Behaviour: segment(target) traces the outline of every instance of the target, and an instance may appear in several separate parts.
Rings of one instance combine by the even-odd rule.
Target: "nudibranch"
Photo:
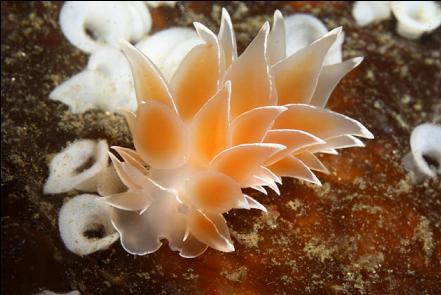
[[[111,208],[111,222],[120,235],[122,246],[130,253],[142,255],[157,251],[165,238],[170,247],[184,257],[197,257],[209,247],[227,253],[235,250],[224,215],[232,209],[257,209],[267,211],[261,203],[242,192],[242,188],[253,188],[266,194],[266,186],[279,194],[278,184],[282,184],[282,177],[292,177],[320,185],[319,181],[312,171],[328,172],[315,153],[336,153],[336,149],[364,145],[357,137],[374,138],[361,123],[344,115],[325,109],[329,96],[341,78],[361,62],[361,58],[354,58],[340,63],[324,65],[325,56],[342,33],[342,28],[336,28],[306,47],[286,56],[285,24],[281,13],[276,10],[272,30],[268,22],[264,24],[254,39],[242,54],[238,55],[233,27],[228,13],[224,8],[218,36],[200,23],[193,23],[203,43],[196,46],[187,54],[169,83],[151,61],[141,52],[127,42],[122,42],[121,46],[131,66],[137,98],[137,112],[126,111],[126,118],[133,138],[134,148],[112,147],[119,157],[112,153],[108,153],[120,180],[126,187],[125,191],[108,192],[103,198]]]

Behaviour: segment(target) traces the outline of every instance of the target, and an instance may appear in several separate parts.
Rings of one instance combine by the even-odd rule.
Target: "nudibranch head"
[[[272,30],[266,22],[255,38],[242,54],[238,55],[233,27],[228,13],[223,10],[220,32],[217,36],[202,24],[194,23],[197,32],[204,43],[195,46],[186,56],[169,83],[149,59],[129,43],[122,43],[122,48],[131,65],[138,104],[136,112],[125,112],[135,149],[113,147],[123,160],[110,153],[115,170],[127,190],[105,196],[105,200],[112,208],[112,223],[120,234],[122,245],[130,253],[141,255],[159,250],[162,239],[167,239],[170,247],[184,257],[194,257],[201,254],[209,247],[226,252],[234,251],[234,247],[223,214],[235,208],[266,210],[262,204],[242,192],[242,188],[252,188],[265,192],[268,187],[279,193],[277,185],[282,182],[281,177],[293,177],[320,184],[312,170],[327,171],[315,154],[322,152],[331,153],[340,148],[364,145],[355,136],[373,138],[372,134],[359,122],[324,108],[332,91],[342,77],[361,62],[361,58],[354,58],[340,63],[324,65],[325,56],[342,33],[341,28],[334,29],[308,46],[286,57],[285,27],[282,15],[277,10]]]

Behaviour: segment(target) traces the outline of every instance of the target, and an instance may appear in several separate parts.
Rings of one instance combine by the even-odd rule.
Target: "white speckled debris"
[[[352,14],[358,26],[365,26],[371,23],[376,22],[387,19],[391,17],[391,1],[356,1],[353,6]]]
[[[425,123],[416,127],[412,132],[410,140],[411,152],[406,155],[403,159],[403,165],[407,170],[412,172],[417,182],[426,177],[435,177],[441,173],[441,127],[440,125]],[[432,161],[437,163],[437,167],[430,166],[424,157],[428,158]]]
[[[136,99],[130,67],[127,60],[120,50],[113,47],[107,46],[102,47],[91,55],[86,69],[59,85],[50,93],[49,98],[53,100],[58,100],[68,105],[71,112],[77,113],[81,113],[94,108],[105,111],[114,112],[124,109],[136,110]]]
[[[118,239],[119,235],[115,230],[111,222],[110,215],[110,209],[98,195],[84,194],[75,197],[66,202],[61,208],[59,216],[59,224],[60,234],[63,241],[68,250],[78,255],[87,255],[97,251],[106,249]],[[89,238],[84,234],[88,231],[102,232],[104,236],[97,238]]]
[[[67,1],[63,6],[60,13],[60,25],[63,32],[67,39],[75,46],[88,53],[92,53],[99,49],[102,45],[115,45],[119,40],[123,39],[128,41],[137,42],[150,31],[152,24],[151,16],[147,7],[142,1],[112,1],[107,3],[100,1]]]
[[[391,8],[392,6],[392,11],[398,21],[396,29],[397,33],[406,38],[411,39],[418,39],[425,33],[430,33],[441,25],[441,6],[434,1],[392,1]]]
[[[143,1],[149,6],[156,8],[160,6],[168,6],[173,7],[175,6],[177,1]]]
[[[49,176],[43,188],[44,194],[54,194],[63,193],[75,189],[86,191],[96,191],[100,174],[104,171],[108,163],[108,146],[105,140],[96,141],[94,140],[79,140],[70,144],[61,152],[54,156],[49,166]]]

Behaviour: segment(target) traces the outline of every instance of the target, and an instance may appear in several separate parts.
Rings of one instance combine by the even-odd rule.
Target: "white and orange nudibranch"
[[[110,154],[115,170],[127,190],[123,192],[109,192],[104,199],[111,207],[112,223],[119,233],[123,247],[130,253],[142,255],[154,252],[162,246],[161,239],[167,239],[170,247],[184,257],[194,257],[200,255],[209,247],[226,252],[235,251],[223,214],[235,208],[247,209],[254,208],[266,211],[262,204],[242,192],[242,188],[252,188],[266,193],[265,186],[279,193],[277,185],[282,183],[281,177],[292,177],[318,184],[321,183],[311,170],[328,172],[314,153],[335,153],[336,149],[364,145],[356,136],[373,139],[372,134],[360,123],[348,117],[328,110],[324,108],[331,93],[342,77],[360,63],[363,58],[354,58],[337,64],[322,65],[326,54],[342,32],[341,28],[336,28],[308,46],[287,57],[285,50],[285,25],[281,13],[276,11],[272,30],[266,22],[255,38],[242,54],[238,56],[232,23],[227,12],[223,9],[221,26],[218,36],[200,23],[193,23],[204,44],[197,45],[188,53],[169,84],[152,62],[138,50],[127,42],[121,45],[131,65],[136,91],[138,106],[136,113],[127,112],[126,117],[132,134],[135,149],[113,147],[123,161]]]

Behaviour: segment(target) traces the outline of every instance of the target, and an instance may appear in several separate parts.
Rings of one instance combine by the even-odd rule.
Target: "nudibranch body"
[[[266,193],[266,186],[279,193],[277,185],[282,183],[281,177],[292,177],[318,184],[321,183],[311,170],[328,172],[315,153],[335,153],[336,149],[364,145],[354,136],[373,138],[372,134],[359,122],[324,108],[331,93],[342,77],[361,62],[361,58],[354,58],[340,63],[324,65],[325,56],[342,33],[340,28],[334,29],[308,46],[286,57],[285,23],[280,12],[276,11],[272,30],[266,22],[255,38],[242,54],[238,56],[232,23],[227,12],[223,9],[221,26],[218,36],[200,23],[193,24],[204,43],[196,46],[187,54],[169,84],[150,60],[129,43],[122,43],[123,50],[131,65],[138,104],[137,112],[125,112],[135,149],[113,147],[123,161],[110,154],[116,172],[127,191],[107,193],[105,200],[112,208],[112,223],[119,233],[123,247],[130,253],[141,255],[154,252],[160,248],[162,239],[167,239],[170,247],[184,257],[194,257],[200,255],[209,247],[226,252],[234,251],[234,247],[223,214],[235,208],[246,209],[256,208],[265,211],[265,207],[256,200],[244,194],[241,188],[252,188]]]

